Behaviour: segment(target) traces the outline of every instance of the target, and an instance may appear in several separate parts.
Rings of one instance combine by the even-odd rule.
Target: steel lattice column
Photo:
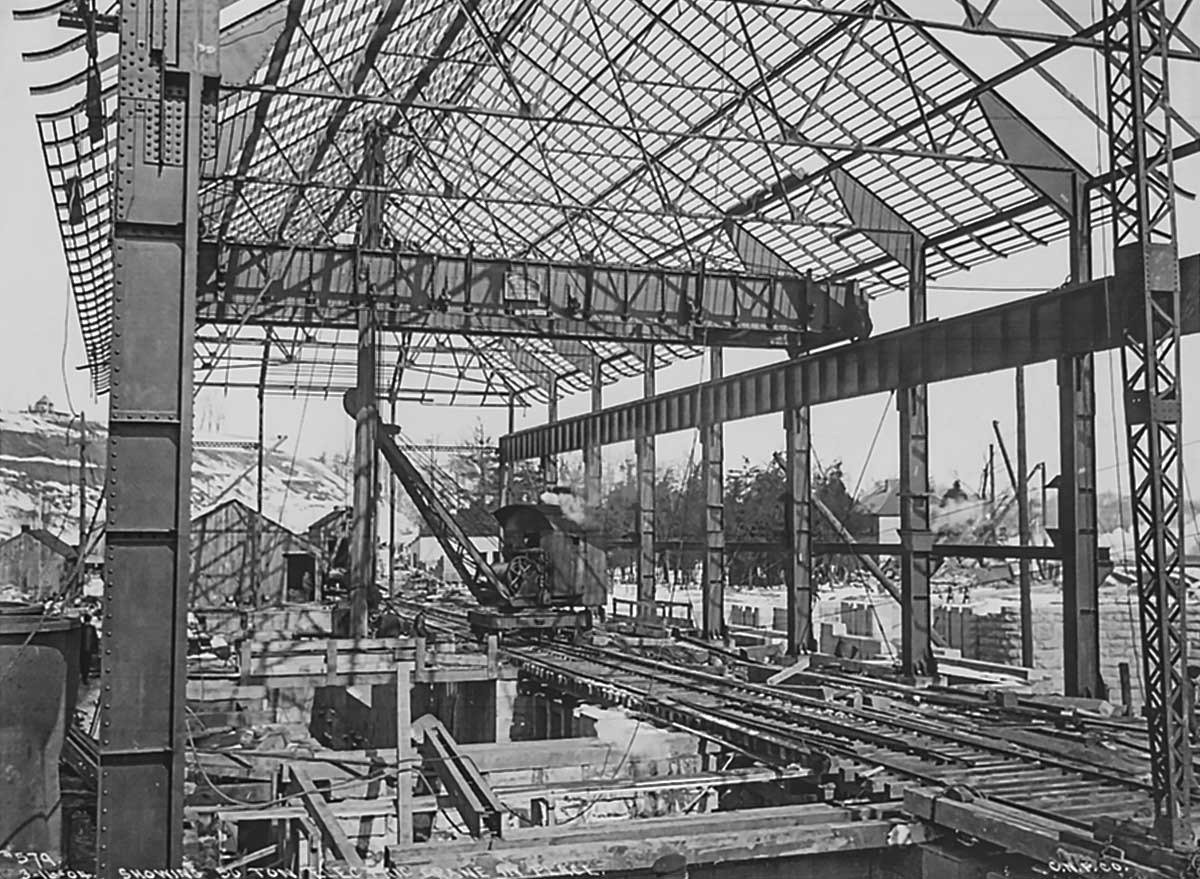
[[[353,510],[351,548],[351,636],[360,638],[368,635],[368,595],[376,580],[377,451],[375,433],[378,420],[377,382],[377,331],[373,284],[363,271],[356,269],[355,282],[363,301],[358,311],[357,376]],[[382,186],[385,181],[386,156],[384,150],[385,132],[381,124],[374,122],[366,124],[363,136],[363,179],[371,186]],[[362,218],[358,238],[358,250],[378,249],[382,238],[383,209],[385,197],[377,191],[363,194]]]
[[[724,609],[725,575],[724,492],[724,448],[723,423],[713,410],[711,394],[706,395],[701,389],[701,409],[708,414],[702,416],[701,436],[702,458],[702,479],[705,502],[705,521],[706,545],[702,574],[702,626],[705,637],[713,639],[723,638],[726,632]],[[719,379],[723,373],[723,350],[713,347],[710,351],[711,379]]]
[[[929,499],[927,386],[901,387],[898,392],[900,447],[900,505],[901,573],[902,671],[907,676],[922,676],[934,673],[934,662],[931,643],[930,554],[933,538],[930,529],[930,503]],[[910,259],[909,296],[910,325],[926,320],[926,278],[924,241],[914,236]]]
[[[1058,526],[1063,557],[1063,606],[1064,694],[1103,699],[1106,691],[1101,677],[1098,602],[1099,581],[1097,563],[1094,355],[1088,354],[1061,358],[1057,363],[1059,398],[1060,440],[1060,470],[1058,496]],[[1070,239],[1072,283],[1079,283],[1091,279],[1091,227],[1088,197],[1081,180],[1075,179]]]
[[[635,448],[638,494],[637,498],[638,536],[638,616],[648,621],[657,618],[656,595],[656,555],[655,550],[656,484],[656,437],[652,432],[644,431],[635,442]],[[655,395],[656,375],[653,344],[644,347],[644,396],[649,399]]]
[[[785,566],[787,592],[786,605],[787,649],[790,656],[815,650],[816,635],[813,625],[813,606],[814,598],[811,577],[812,546],[811,539],[811,443],[809,406],[784,411],[784,426],[786,439],[785,460],[787,487],[785,498],[785,525],[787,536],[788,557]]]
[[[158,5],[122,3],[119,28],[118,133],[115,183],[113,333],[107,483],[106,577],[100,714],[97,876],[109,879],[121,868],[179,868],[182,856],[186,615],[188,590],[193,357],[200,173],[205,147],[215,142],[220,6],[215,0],[184,4],[166,0]]]
[[[1189,814],[1192,768],[1189,735],[1192,707],[1187,673],[1186,592],[1182,576],[1182,496],[1180,352],[1180,297],[1170,128],[1167,51],[1171,36],[1165,0],[1104,0],[1108,121],[1114,239],[1114,268],[1119,290],[1128,299],[1129,317],[1122,352],[1128,446],[1152,777],[1156,806],[1156,832],[1165,843],[1188,848],[1194,843]]]

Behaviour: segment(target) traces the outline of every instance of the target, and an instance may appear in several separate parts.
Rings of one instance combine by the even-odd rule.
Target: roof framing
[[[311,249],[347,244],[366,194],[357,163],[365,123],[382,120],[389,132],[384,178],[386,247],[435,253],[753,272],[725,233],[733,221],[786,264],[821,278],[862,281],[881,293],[902,282],[903,269],[886,246],[890,227],[910,228],[927,243],[932,276],[1063,237],[1072,188],[1112,169],[1087,169],[999,95],[999,87],[1030,71],[1054,89],[1089,127],[1101,117],[1047,66],[1067,52],[1100,52],[1103,22],[1080,23],[1053,0],[1038,0],[1047,24],[1040,30],[1009,18],[1011,2],[922,4],[919,18],[893,0],[802,2],[775,0],[566,0],[540,3],[533,0],[274,0],[233,21],[234,5],[224,12],[222,54],[232,65],[223,79],[218,144],[203,166],[205,234],[217,248],[234,242]],[[51,74],[33,92],[49,106],[37,117],[87,352],[98,389],[105,387],[111,318],[110,176],[115,118],[115,37],[97,34],[105,138],[94,140],[87,124],[87,35],[50,39],[23,57]],[[557,375],[559,394],[588,387],[589,373],[555,343],[456,334],[450,319],[411,328],[387,365],[387,389],[422,396],[432,373],[465,376],[455,388],[487,400],[543,400]],[[1002,46],[1014,63],[987,79],[979,75],[932,35],[972,35]],[[257,335],[243,315],[224,329],[224,343],[197,356],[209,377],[242,369],[240,334]],[[606,364],[605,382],[637,367],[640,331],[632,325],[629,346],[584,339],[574,342]],[[332,343],[295,329],[298,359],[272,361],[269,379],[282,388]],[[1200,48],[1180,27],[1170,53],[1179,62],[1199,60]],[[655,347],[666,361],[697,352],[688,339]],[[50,18],[70,4],[56,3],[16,12],[17,19]],[[325,393],[339,381],[312,379],[312,389]],[[883,204],[888,212],[855,210],[854,205]],[[1104,223],[1105,205],[1096,204],[1093,222]]]

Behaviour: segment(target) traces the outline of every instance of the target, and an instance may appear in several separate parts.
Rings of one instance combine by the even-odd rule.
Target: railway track
[[[934,718],[891,700],[885,708],[828,701],[711,674],[673,664],[596,647],[554,643],[505,648],[532,676],[596,699],[698,730],[773,763],[802,763],[848,784],[862,783],[867,792],[890,794],[912,782],[958,787],[1015,808],[1087,828],[1099,817],[1138,818],[1153,814],[1149,785],[1133,774],[1085,760],[1073,759],[991,734],[983,724],[972,723],[963,715]]]
[[[773,766],[805,766],[831,799],[894,800],[912,790],[933,791],[957,801],[983,803],[1000,811],[1013,826],[1091,843],[1100,824],[1148,827],[1154,813],[1148,762],[1137,722],[1074,716],[1038,707],[996,703],[985,695],[911,686],[832,670],[813,670],[797,674],[804,692],[753,683],[674,662],[595,645],[554,641],[506,642],[500,649],[531,678],[587,701],[628,709],[636,715],[698,734]],[[1185,875],[1191,870],[1158,871],[1173,859],[1149,845],[1144,857],[1125,861],[1127,871],[1142,876]],[[464,611],[422,609],[429,629],[461,636],[467,629]],[[998,828],[991,842],[1012,848],[1010,828]],[[833,698],[814,697],[813,692],[836,694]]]

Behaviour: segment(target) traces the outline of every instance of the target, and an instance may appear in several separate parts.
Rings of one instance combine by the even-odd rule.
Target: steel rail
[[[638,656],[614,653],[602,648],[582,648],[556,644],[555,649],[589,661],[596,661],[616,667],[622,664],[643,666],[663,675],[690,678],[702,683],[694,687],[717,695],[723,685],[733,691],[741,691],[762,699],[790,702],[799,707],[829,712],[831,703],[789,691],[741,681],[735,682],[723,677]],[[1089,765],[1047,756],[1011,743],[988,739],[982,736],[955,732],[938,725],[904,720],[877,710],[838,705],[836,712],[874,722],[895,726],[907,732],[939,737],[956,744],[1037,760],[1064,770],[1088,774],[1114,782],[1149,790],[1149,785]],[[814,718],[806,713],[805,722]]]
[[[774,745],[802,755],[807,764],[828,759],[828,753],[839,755],[842,773],[858,764],[868,764],[894,774],[941,786],[987,782],[971,776],[980,772],[987,773],[995,766],[970,766],[970,749],[958,754],[936,750],[934,743],[927,744],[923,755],[912,738],[904,747],[907,752],[917,751],[915,763],[896,753],[897,748],[884,745],[877,751],[863,751],[861,743],[872,736],[870,731],[858,726],[832,724],[842,735],[797,730],[797,725],[814,723],[814,715],[807,713],[800,715],[775,711],[778,716],[763,718],[762,713],[772,714],[772,709],[755,700],[734,698],[740,704],[734,709],[688,703],[671,696],[647,697],[634,684],[616,681],[611,673],[590,676],[604,690],[618,689],[643,699],[643,714],[673,723],[673,715],[685,715],[702,722],[718,722],[727,727],[739,727],[755,736],[768,736]],[[1062,814],[1052,809],[1040,807],[1032,801],[1027,790],[1022,790],[1023,799],[1019,801],[993,793],[984,795],[990,800],[1038,817],[1086,828],[1090,826],[1089,819]],[[1085,784],[1080,787],[1081,791],[1129,796],[1131,787],[1141,792],[1141,786],[1126,777],[1089,787]],[[1000,764],[1001,768],[1018,775],[1041,770],[1047,761],[1035,756],[1016,756],[1017,765]],[[544,659],[532,658],[528,660],[555,674],[577,678],[589,677]],[[676,683],[691,690],[728,699],[739,686],[728,690]],[[621,662],[599,662],[592,656],[581,661],[628,672],[628,665]],[[958,763],[961,767],[931,770],[930,759],[945,764]],[[1015,749],[996,746],[998,753],[1008,755]],[[663,677],[651,677],[651,685],[663,683]],[[561,651],[564,645],[554,644],[549,649]],[[1085,774],[1098,774],[1090,766]],[[1053,803],[1057,793],[1047,798]],[[1076,781],[1064,776],[1063,782]],[[861,769],[855,775],[864,776]],[[1114,785],[1122,789],[1113,792]]]

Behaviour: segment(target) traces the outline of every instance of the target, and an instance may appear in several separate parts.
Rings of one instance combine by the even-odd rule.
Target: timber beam
[[[465,876],[488,877],[520,876],[613,875],[649,871],[671,862],[683,870],[751,862],[763,866],[780,859],[856,851],[889,850],[888,857],[896,857],[901,849],[930,840],[934,834],[923,824],[898,818],[871,818],[817,804],[618,822],[569,830],[562,827],[537,828],[515,832],[510,839],[493,841],[489,848],[457,843],[406,848],[388,847],[386,859],[390,875],[397,879]]]
[[[1109,277],[1060,289],[953,318],[932,321],[794,359],[543,426],[520,431],[499,440],[502,460],[518,460],[579,450],[585,431],[597,431],[603,445],[631,441],[644,434],[664,434],[703,426],[702,414],[722,423],[782,411],[800,404],[817,405],[891,390],[970,376],[1122,346],[1129,311],[1116,279]],[[1181,329],[1184,334],[1200,332],[1200,254],[1179,261],[1182,292]]]
[[[418,329],[472,335],[572,338],[757,347],[817,346],[868,335],[870,327],[865,300],[855,282],[819,282],[791,273],[752,273],[715,270],[481,258],[476,256],[363,250],[356,257],[377,301],[380,330]],[[355,281],[355,248],[201,243],[197,306],[199,323],[354,327],[360,288]]]

